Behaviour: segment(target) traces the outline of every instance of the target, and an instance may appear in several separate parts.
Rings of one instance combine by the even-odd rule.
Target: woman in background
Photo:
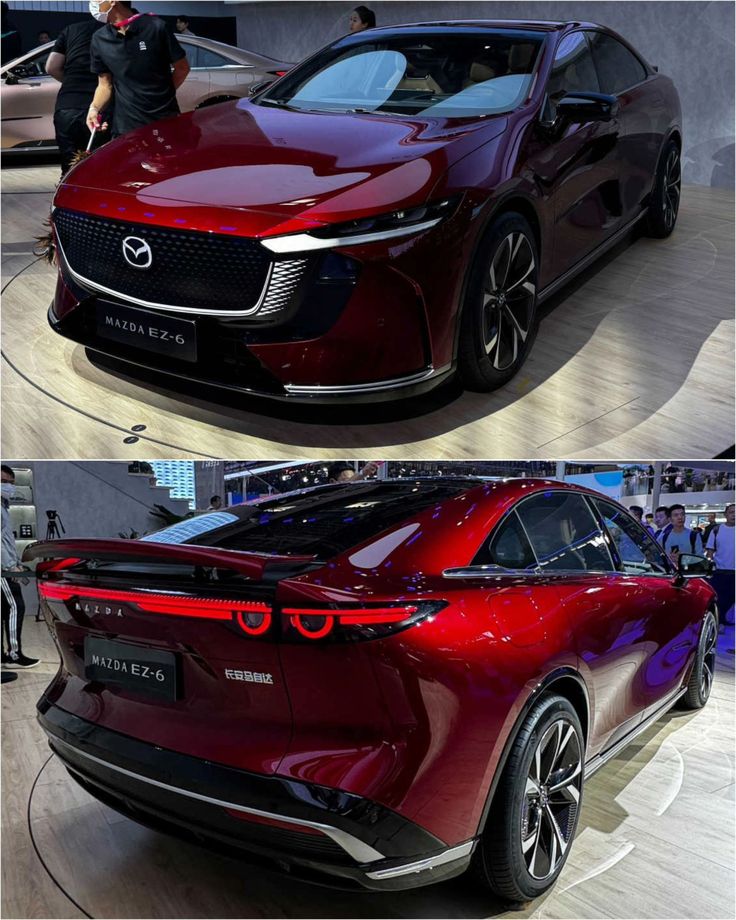
[[[349,30],[351,33],[363,31],[376,26],[376,20],[375,13],[370,9],[365,6],[360,5],[351,12],[349,22]]]

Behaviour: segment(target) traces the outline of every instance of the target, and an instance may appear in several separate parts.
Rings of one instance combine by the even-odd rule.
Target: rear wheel
[[[506,383],[517,373],[527,356],[536,334],[537,251],[533,231],[521,214],[509,212],[496,220],[486,233],[473,263],[461,320],[458,360],[458,371],[463,384],[469,390],[488,392]]]
[[[678,215],[681,192],[681,164],[679,147],[674,140],[670,140],[663,150],[658,166],[647,219],[647,230],[649,235],[656,238],[664,238],[670,235],[674,229]]]
[[[716,618],[712,611],[708,611],[704,620],[696,656],[685,694],[680,698],[679,703],[680,708],[689,709],[701,709],[706,703],[712,690],[715,668],[718,627]]]
[[[580,721],[572,705],[563,697],[555,695],[544,698],[533,707],[516,738],[502,775],[486,825],[474,855],[473,870],[482,883],[504,899],[514,902],[528,901],[541,895],[552,886],[560,873],[568,856],[577,825],[581,804],[585,746]]]

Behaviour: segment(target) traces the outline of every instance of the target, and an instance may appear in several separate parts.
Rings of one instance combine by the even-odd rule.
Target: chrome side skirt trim
[[[206,310],[151,302],[124,294],[87,279],[72,268],[57,234],[56,236],[59,252],[66,268],[72,277],[84,287],[105,294],[136,305],[164,311],[201,316],[229,317],[233,318],[253,315],[259,311],[267,296],[275,263],[273,261],[269,266],[263,289],[255,306],[247,310],[238,311],[234,310]]]
[[[537,296],[537,303],[541,303],[563,286],[575,276],[599,258],[607,249],[611,247],[630,231],[646,214],[646,209],[606,240],[601,243],[590,253],[539,292]]]
[[[444,851],[432,857],[395,867],[366,873],[367,877],[376,880],[392,878],[425,871],[469,855],[472,851],[475,844],[475,839]]]
[[[677,700],[686,692],[687,688],[683,687],[649,717],[616,743],[607,751],[598,755],[590,762],[585,764],[584,779],[585,781],[615,756],[674,705]]]
[[[401,388],[410,386],[450,371],[451,365],[449,364],[436,370],[433,366],[406,377],[361,384],[341,385],[306,385],[284,384],[284,388],[289,395],[349,395],[363,393],[368,393]]]
[[[183,796],[221,807],[260,817],[270,818],[300,826],[316,829],[328,836],[355,860],[360,863],[367,863],[385,859],[386,857],[375,849],[347,832],[329,825],[270,812],[210,797],[161,782],[123,768],[85,752],[53,735],[51,739],[52,747],[56,744],[66,747],[78,755],[131,778]]]

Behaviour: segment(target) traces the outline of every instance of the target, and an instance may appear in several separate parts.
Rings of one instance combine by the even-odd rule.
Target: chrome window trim
[[[309,233],[300,233],[259,240],[261,244],[271,251],[278,254],[302,252],[367,244],[384,240],[402,237],[429,229],[437,225],[444,218],[440,217],[431,220],[422,222],[408,227],[362,234],[345,237],[337,237],[321,239],[313,236]]]
[[[180,795],[215,805],[260,817],[269,818],[301,826],[317,829],[332,839],[355,860],[361,863],[366,863],[386,859],[384,855],[367,844],[347,832],[329,825],[270,812],[210,797],[153,779],[118,766],[88,753],[53,735],[51,738],[52,746],[56,744],[69,748],[75,753],[105,767],[134,779]]]
[[[258,312],[267,296],[273,270],[274,262],[269,265],[265,282],[258,301],[254,307],[248,310],[238,311],[206,310],[152,302],[130,296],[106,287],[84,277],[72,268],[65,253],[58,232],[56,236],[59,253],[66,269],[73,278],[84,287],[103,293],[136,305],[169,312],[201,316],[236,317],[251,316]]]

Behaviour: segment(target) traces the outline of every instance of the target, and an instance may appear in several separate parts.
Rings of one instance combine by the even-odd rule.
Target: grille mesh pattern
[[[77,274],[116,293],[123,298],[134,298],[155,304],[207,311],[243,311],[253,308],[259,301],[266,281],[271,260],[267,251],[255,240],[182,230],[174,230],[107,219],[66,210],[56,210],[54,221],[68,264]],[[129,235],[147,241],[153,254],[150,268],[143,270],[132,267],[124,260],[122,242]]]
[[[259,317],[279,312],[287,307],[299,283],[303,277],[308,264],[308,260],[291,260],[275,263],[271,277],[267,294],[261,307],[258,312]]]

